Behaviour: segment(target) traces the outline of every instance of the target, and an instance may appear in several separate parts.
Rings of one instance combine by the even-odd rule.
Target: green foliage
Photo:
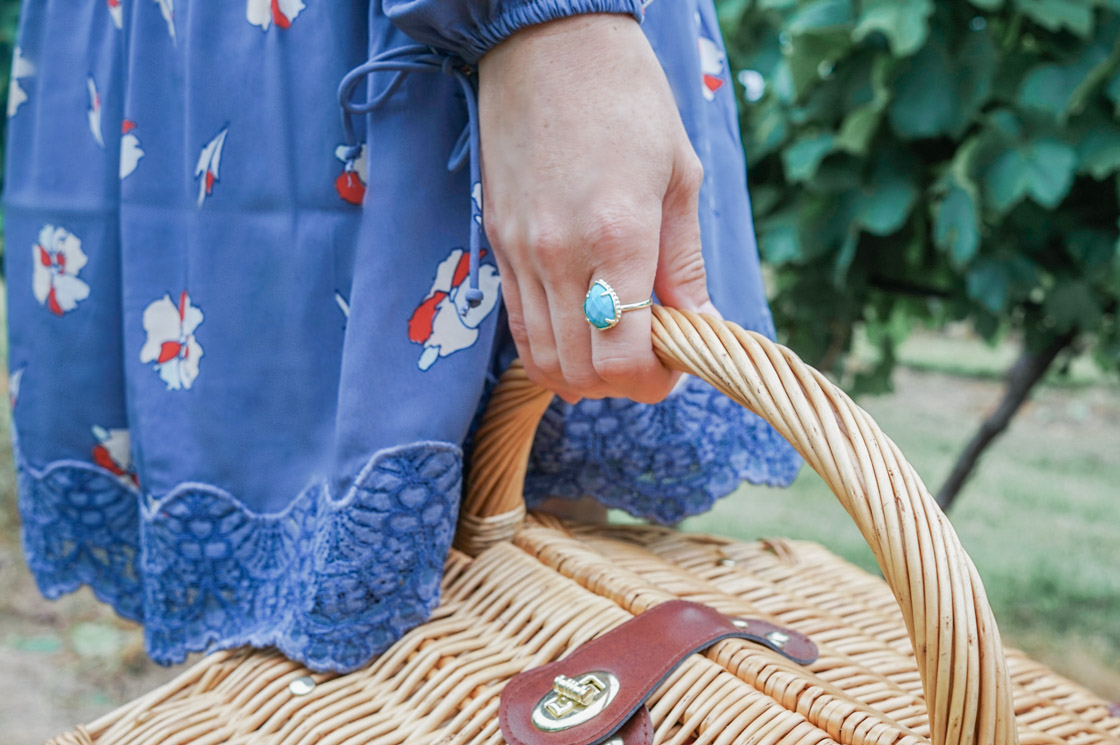
[[[10,81],[11,65],[17,36],[18,20],[20,4],[18,0],[0,0],[0,189],[3,185],[3,169],[6,138],[7,116],[6,118],[8,90]]]
[[[761,252],[775,273],[773,310],[787,342],[814,363],[839,371],[857,324],[863,324],[880,353],[877,365],[848,383],[862,390],[886,388],[898,345],[912,326],[968,319],[987,340],[1017,330],[1036,348],[1069,331],[1090,344],[1099,362],[1108,369],[1120,368],[1120,58],[1120,0],[727,0],[719,4],[732,71],[757,70],[767,82],[761,99],[740,104]]]

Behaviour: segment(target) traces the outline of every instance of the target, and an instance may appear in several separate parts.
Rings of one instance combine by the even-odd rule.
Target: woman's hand
[[[480,62],[480,113],[485,228],[499,265],[512,334],[530,378],[569,400],[615,396],[653,403],[666,397],[678,375],[661,365],[652,350],[650,309],[627,311],[617,326],[602,332],[591,328],[583,315],[583,300],[593,280],[603,278],[614,288],[623,304],[649,299],[653,290],[666,305],[717,314],[708,297],[699,233],[698,200],[703,171],[685,132],[666,77],[648,41],[633,18],[614,15],[584,15],[522,29],[489,52]]]

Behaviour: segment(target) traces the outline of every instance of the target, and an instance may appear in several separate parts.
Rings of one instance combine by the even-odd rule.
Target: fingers
[[[499,262],[514,264],[509,270],[503,265],[505,294],[511,332],[531,380],[551,389],[570,402],[580,398],[624,397],[643,402],[661,401],[669,392],[678,375],[662,366],[653,351],[651,333],[652,313],[646,308],[626,312],[615,327],[602,331],[591,328],[584,314],[584,299],[593,280],[601,278],[611,284],[622,303],[637,303],[650,297],[657,269],[660,205],[643,210],[598,210],[598,215],[552,239],[547,231],[534,230],[535,240],[523,237],[531,231],[518,231],[503,242],[505,257]]]
[[[553,322],[553,330],[563,378],[566,384],[586,398],[600,398],[613,395],[613,391],[595,371],[591,351],[589,336],[590,329],[582,310],[583,296],[587,290],[574,283],[565,283],[564,287],[557,287],[549,294],[550,312]]]
[[[647,300],[651,295],[657,270],[656,262],[660,205],[644,210],[624,211],[596,221],[589,232],[588,239],[593,252],[593,275],[588,277],[587,286],[597,279],[603,279],[612,286],[621,304],[631,304]],[[617,325],[605,330],[589,329],[590,351],[594,372],[615,395],[646,403],[661,401],[670,391],[677,376],[661,364],[652,349],[652,313],[648,307],[624,312]],[[585,291],[578,298],[581,314]]]
[[[513,278],[513,273],[506,271],[503,276],[510,278],[503,282],[503,301],[506,307],[509,328],[527,375],[536,384],[554,391],[569,404],[577,402],[580,396],[569,389],[555,373],[558,367],[555,363],[555,344],[550,342],[552,337],[547,303],[534,295],[543,295],[543,291],[531,294],[528,306],[523,301],[522,289]],[[537,346],[538,353],[534,353],[534,342]]]
[[[706,313],[722,318],[710,299],[707,287],[707,278],[701,246],[701,237],[698,213],[699,192],[703,181],[703,169],[698,159],[689,147],[684,155],[678,159],[663,205],[659,252],[659,265],[655,286],[659,300],[667,306]]]

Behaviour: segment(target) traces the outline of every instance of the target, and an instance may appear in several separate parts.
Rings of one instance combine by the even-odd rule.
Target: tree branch
[[[975,469],[984,450],[1005,430],[1016,413],[1028,397],[1032,389],[1042,378],[1060,353],[1072,345],[1076,337],[1076,331],[1071,331],[1055,338],[1040,351],[1032,351],[1024,345],[1022,353],[1008,371],[1002,399],[994,412],[986,418],[959,456],[951,472],[936,497],[937,504],[946,511],[951,507],[964,484]]]

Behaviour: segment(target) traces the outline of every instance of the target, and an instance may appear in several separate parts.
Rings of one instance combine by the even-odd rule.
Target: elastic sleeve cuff
[[[418,41],[452,52],[468,63],[474,64],[489,50],[522,28],[561,18],[590,13],[628,14],[641,23],[644,17],[643,0],[484,0],[448,3],[443,0],[384,0],[386,15],[400,28]]]

